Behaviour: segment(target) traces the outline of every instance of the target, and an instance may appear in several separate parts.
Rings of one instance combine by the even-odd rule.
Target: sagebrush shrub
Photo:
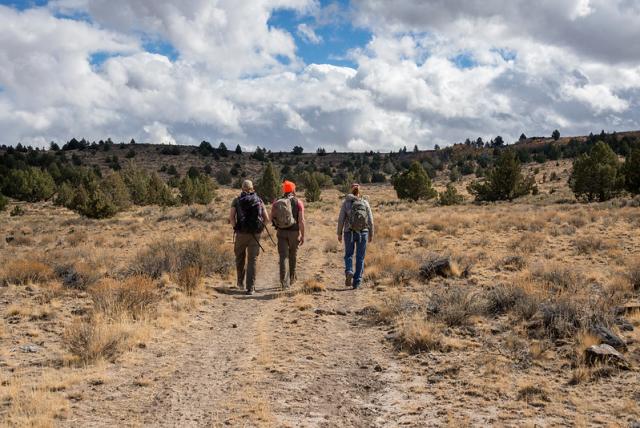
[[[99,318],[94,318],[89,320],[76,321],[67,328],[63,336],[64,343],[71,354],[78,358],[84,364],[91,363],[101,359],[112,360],[120,354],[129,336],[128,332],[116,325],[110,324]]]
[[[452,183],[448,183],[445,191],[439,193],[438,197],[438,201],[439,205],[446,206],[456,205],[460,204],[464,201],[464,197],[460,194]]]

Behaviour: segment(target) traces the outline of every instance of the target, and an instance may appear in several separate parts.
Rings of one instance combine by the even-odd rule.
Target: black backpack
[[[264,228],[262,213],[262,202],[256,193],[244,193],[237,199],[236,216],[237,216],[236,231],[243,233],[257,234],[262,232]]]

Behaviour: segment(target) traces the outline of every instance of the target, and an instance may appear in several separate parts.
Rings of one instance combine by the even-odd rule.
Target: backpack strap
[[[293,196],[291,196],[290,199],[291,199],[292,209],[292,214],[295,220],[296,224],[298,224],[299,223],[298,218],[299,214],[298,199]]]

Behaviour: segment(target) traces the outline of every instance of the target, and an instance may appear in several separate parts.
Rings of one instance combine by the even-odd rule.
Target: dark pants
[[[343,236],[343,240],[345,245],[345,254],[344,258],[345,264],[345,273],[348,274],[353,273],[353,285],[358,287],[361,283],[364,270],[364,262],[368,237],[368,231],[356,232],[346,231]],[[355,252],[355,274],[353,270],[353,258]]]
[[[288,287],[296,280],[296,264],[297,252],[299,245],[299,230],[277,230],[277,236],[279,259],[279,263],[280,283],[282,287]]]
[[[260,249],[259,241],[261,237],[260,233],[255,235],[247,233],[237,233],[235,239],[234,251],[236,260],[237,282],[237,286],[243,289],[245,282],[245,272],[246,274],[246,286],[247,290],[254,290],[256,277],[256,264]]]

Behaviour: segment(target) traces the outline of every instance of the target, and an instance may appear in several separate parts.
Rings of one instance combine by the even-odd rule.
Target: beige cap
[[[242,184],[242,190],[245,192],[252,192],[254,191],[254,187],[252,181],[250,180],[244,180]]]

